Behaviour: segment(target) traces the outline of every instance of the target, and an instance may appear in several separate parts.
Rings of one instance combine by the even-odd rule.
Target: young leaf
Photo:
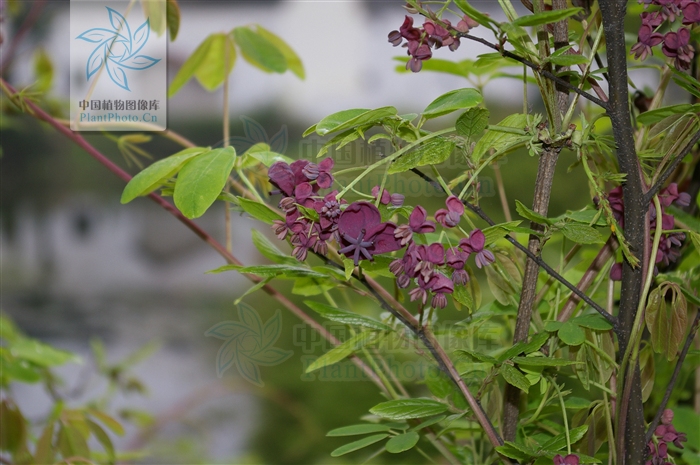
[[[455,125],[457,133],[467,138],[472,139],[480,135],[488,127],[489,110],[485,108],[470,108],[461,115],[456,121]]]
[[[382,322],[369,317],[340,309],[319,302],[311,301],[304,301],[305,304],[322,316],[330,320],[349,325],[354,326],[366,327],[371,329],[383,331],[392,331],[391,327]]]
[[[389,166],[388,173],[391,174],[398,173],[407,171],[418,166],[440,163],[446,160],[450,155],[454,149],[455,143],[448,139],[443,137],[435,137],[414,150],[402,155]]]
[[[242,197],[238,197],[238,203],[241,208],[252,217],[271,225],[275,220],[281,220],[282,217],[265,204]]]
[[[553,223],[548,218],[540,214],[535,212],[527,207],[518,200],[516,198],[516,209],[519,215],[533,222],[546,225],[550,225]]]
[[[478,90],[471,88],[464,88],[451,91],[440,96],[428,105],[422,114],[424,118],[429,119],[444,115],[458,110],[473,107],[482,102],[482,95]]]
[[[416,432],[407,432],[393,437],[388,440],[385,446],[386,451],[390,453],[401,453],[411,449],[417,444],[420,438],[419,434]]]
[[[523,27],[531,26],[535,26],[557,22],[568,18],[577,14],[583,10],[580,8],[570,8],[566,9],[544,11],[534,14],[520,17],[514,20],[512,24]]]
[[[474,162],[478,163],[484,155],[492,149],[496,152],[504,152],[530,138],[525,135],[524,127],[526,127],[528,115],[524,114],[514,114],[505,118],[495,126],[490,127],[487,131],[476,144],[471,156]]]
[[[35,339],[21,339],[12,344],[10,351],[15,358],[26,360],[43,367],[49,367],[62,365],[68,362],[80,362],[80,358],[69,352],[55,348],[49,345],[36,340]]]
[[[329,432],[325,435],[331,437],[340,436],[348,436],[364,434],[370,433],[385,432],[389,432],[390,428],[384,424],[373,424],[370,423],[366,424],[360,424],[347,426],[334,429]]]
[[[359,333],[330,350],[318,358],[306,368],[305,373],[309,373],[317,369],[326,367],[334,364],[344,359],[369,342],[373,337],[372,333],[366,332]]]
[[[253,31],[251,27],[241,26],[233,29],[231,33],[242,54],[244,59],[254,66],[266,72],[284,73],[287,69],[287,61],[282,53],[277,46],[257,32]]]
[[[220,85],[233,68],[235,62],[236,54],[233,44],[226,34],[219,33],[209,35],[186,61],[171,83],[167,95],[171,97],[194,76],[204,88],[211,91]],[[228,53],[228,69],[224,69],[224,53]]]
[[[197,147],[193,147],[181,151],[175,154],[154,163],[133,177],[125,187],[121,197],[121,203],[125,204],[131,201],[137,197],[147,195],[162,185],[164,181],[172,177],[192,158],[209,151],[209,148]]]
[[[262,37],[274,45],[283,55],[286,61],[288,69],[298,77],[303,80],[305,79],[305,71],[301,59],[287,43],[279,37],[268,30],[259,25],[256,25],[256,32]]]
[[[378,416],[394,420],[399,420],[419,418],[440,414],[446,411],[448,407],[442,403],[431,399],[423,398],[412,398],[410,399],[398,399],[380,403],[370,409],[370,412]]]
[[[655,352],[665,354],[668,361],[675,359],[684,336],[687,322],[687,302],[675,283],[664,283],[650,293],[645,314],[646,323],[651,336],[652,345]],[[667,304],[665,295],[668,291],[672,292],[671,305]]]
[[[372,435],[345,445],[338,448],[331,452],[331,457],[338,457],[354,451],[359,450],[366,447],[376,443],[388,437],[388,434],[378,434],[376,435]]]
[[[174,192],[174,201],[179,210],[187,217],[191,219],[201,216],[215,201],[224,187],[236,160],[236,153],[232,146],[213,150],[192,160],[181,169],[176,182]]]

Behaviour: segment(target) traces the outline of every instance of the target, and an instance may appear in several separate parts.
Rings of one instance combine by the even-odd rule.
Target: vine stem
[[[71,140],[114,174],[125,182],[129,182],[133,178],[90,144],[78,133],[71,130],[58,121],[34,103],[24,98],[25,103],[32,111],[33,116],[48,123],[60,133]],[[194,222],[183,215],[177,208],[155,193],[151,193],[147,196],[180,221],[217,252],[230,264],[243,265],[240,261],[219,242]],[[339,345],[341,342],[320,324],[273,287],[267,284],[262,287],[263,290],[334,345]],[[375,372],[354,354],[351,359],[375,384],[384,389],[381,381]],[[3,91],[15,94],[15,89],[8,83],[0,77],[0,82]],[[263,280],[254,275],[244,275],[255,284]]]

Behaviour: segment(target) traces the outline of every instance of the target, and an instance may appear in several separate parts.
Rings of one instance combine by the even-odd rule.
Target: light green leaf
[[[166,11],[167,27],[170,34],[170,40],[173,41],[176,39],[179,30],[180,22],[181,17],[180,10],[177,0],[167,0],[166,7]]]
[[[493,30],[492,24],[497,24],[496,22],[480,11],[472,6],[465,0],[454,0],[454,2],[458,7],[463,12],[480,24],[488,28]]]
[[[268,238],[258,231],[254,229],[251,230],[252,238],[252,242],[261,254],[270,260],[276,263],[294,265],[299,263],[296,259],[280,251]]]
[[[222,84],[233,68],[236,60],[236,53],[234,45],[228,35],[221,33],[217,33],[209,35],[205,40],[186,61],[170,85],[168,96],[173,96],[193,75],[205,89],[212,91]],[[229,60],[224,60],[227,55]]]
[[[372,435],[345,445],[338,448],[331,452],[331,457],[338,457],[361,449],[376,443],[388,437],[388,434],[378,434],[376,435]]]
[[[520,17],[513,21],[512,24],[523,27],[531,26],[535,26],[557,22],[566,19],[583,11],[581,8],[569,8],[567,9],[544,11],[534,14]]]
[[[257,165],[257,163],[261,163],[267,167],[269,167],[273,164],[279,161],[283,161],[289,164],[291,164],[294,160],[282,154],[271,151],[269,145],[261,142],[254,145],[247,150],[243,155],[243,159],[240,166],[243,168],[251,167]]]
[[[684,336],[687,324],[687,301],[676,284],[668,282],[661,285],[650,293],[645,314],[646,325],[651,335],[652,346],[655,352],[665,354],[668,361],[675,359]],[[670,290],[672,294],[671,303],[666,302],[666,295]]]
[[[366,125],[372,124],[397,114],[396,108],[392,106],[388,106],[372,110],[362,109],[353,109],[341,111],[330,115],[324,118],[314,127],[317,134],[322,135]]]
[[[238,197],[239,206],[252,217],[271,225],[275,220],[281,220],[282,217],[265,204],[242,197]]]
[[[527,114],[514,114],[505,118],[495,126],[490,127],[487,131],[476,144],[472,153],[472,160],[478,163],[484,155],[492,149],[496,152],[504,152],[510,148],[521,143],[525,140],[529,140],[524,131],[527,124]]]
[[[585,333],[583,329],[576,324],[569,320],[564,323],[558,331],[558,336],[561,341],[568,345],[573,346],[579,346],[584,342],[585,338]]]
[[[533,222],[545,225],[550,225],[553,223],[548,218],[540,214],[535,212],[526,206],[516,199],[516,209],[519,215]]]
[[[599,231],[587,225],[579,223],[567,223],[560,229],[566,238],[576,243],[585,244],[604,243],[605,240]]]
[[[402,155],[391,164],[388,170],[389,174],[404,172],[416,167],[421,166],[440,163],[446,160],[450,155],[454,149],[455,143],[447,138],[441,137],[435,137],[414,150]]]
[[[552,56],[547,60],[555,65],[564,66],[572,66],[580,64],[586,64],[589,60],[586,56],[577,54],[564,54],[557,56]]]
[[[456,121],[455,125],[457,133],[469,139],[473,139],[477,136],[481,135],[488,125],[489,114],[489,110],[485,108],[470,108],[461,115]]]
[[[311,301],[304,301],[305,304],[325,318],[344,324],[355,326],[366,327],[372,329],[383,331],[394,331],[391,327],[382,322],[369,317],[330,306],[319,302]]]
[[[307,367],[305,373],[309,373],[318,369],[332,365],[344,359],[348,356],[352,354],[357,350],[367,344],[373,337],[372,333],[368,332],[362,332],[364,333],[359,333],[330,350],[318,358]]]
[[[334,429],[328,432],[326,436],[332,437],[339,436],[348,436],[364,434],[370,433],[385,432],[391,431],[389,427],[383,424],[359,424],[355,425],[351,425]]]
[[[411,449],[417,444],[420,438],[419,434],[416,432],[410,432],[402,434],[393,437],[388,440],[385,446],[386,451],[390,453],[401,453]]]
[[[121,198],[121,203],[125,204],[131,201],[137,197],[147,195],[162,185],[165,181],[173,176],[192,158],[209,151],[209,148],[199,147],[193,147],[181,151],[175,154],[154,163],[143,170],[131,179],[124,189]]]
[[[109,415],[103,412],[93,409],[87,409],[88,413],[92,416],[96,418],[113,432],[119,436],[123,436],[125,433],[123,426],[116,420]]]
[[[483,99],[481,94],[478,90],[471,88],[464,88],[451,91],[440,96],[428,105],[422,114],[424,118],[429,119],[447,114],[457,110],[473,107],[481,103]]]
[[[700,104],[690,105],[692,104],[680,104],[676,105],[672,105],[653,110],[648,111],[638,115],[637,120],[640,124],[647,125],[658,122],[670,116],[675,114],[696,113],[700,113]]]
[[[381,417],[393,420],[400,420],[426,417],[439,414],[445,412],[448,407],[442,403],[431,399],[423,398],[413,398],[411,399],[398,399],[380,403],[370,409],[370,412]]]
[[[3,347],[0,353],[1,357],[0,362],[2,365],[2,371],[0,374],[2,377],[4,382],[16,382],[32,384],[38,382],[42,379],[41,375],[37,367],[28,361],[23,359],[17,359],[11,356],[8,350]]]
[[[466,349],[459,349],[455,351],[461,353],[462,353],[472,358],[481,362],[488,363],[496,365],[500,362],[497,359],[489,355]]]
[[[455,285],[454,290],[452,295],[455,300],[466,307],[468,311],[473,312],[474,310],[474,304],[470,289],[467,285]]]
[[[338,285],[333,281],[329,279],[308,278],[304,278],[296,279],[293,286],[292,291],[293,294],[305,296],[313,296],[322,294],[333,289]]]
[[[509,364],[504,364],[500,367],[499,372],[504,378],[508,384],[510,384],[527,393],[529,391],[530,383],[523,373],[513,366]]]
[[[537,356],[525,357],[516,356],[512,360],[515,364],[527,367],[552,367],[567,366],[572,365],[578,363],[573,361],[563,359]]]
[[[286,278],[302,278],[306,277],[322,279],[327,278],[327,275],[318,272],[302,266],[295,266],[283,264],[275,264],[273,265],[253,265],[249,266],[233,265],[225,265],[207,272],[207,274],[216,274],[228,271],[237,271],[241,273],[253,274],[262,277],[268,277],[282,275]]]
[[[234,301],[234,305],[238,305],[245,297],[255,292],[256,292],[270,282],[274,277],[267,277],[249,288],[241,295]]]
[[[256,25],[256,32],[262,37],[274,45],[283,55],[286,61],[288,69],[298,77],[303,80],[305,79],[305,71],[301,60],[294,50],[282,39],[268,30],[259,25]]]
[[[47,367],[62,365],[68,362],[81,362],[79,357],[67,351],[61,350],[33,339],[20,339],[11,345],[10,350],[11,355],[18,359],[26,360],[40,366]]]
[[[507,457],[520,461],[527,462],[536,455],[536,451],[533,450],[523,445],[508,441],[506,441],[503,446],[496,447],[496,450],[501,454]]]
[[[510,348],[501,354],[497,359],[501,362],[521,354],[521,353],[528,354],[532,353],[540,349],[546,342],[550,336],[546,331],[533,336],[529,342],[524,341],[516,343]]]
[[[115,460],[115,453],[113,445],[111,440],[107,434],[102,428],[101,426],[91,420],[87,419],[86,421],[93,435],[103,447],[108,459],[108,464],[113,464]]]
[[[233,147],[212,150],[191,160],[181,169],[176,182],[174,192],[174,201],[179,210],[187,217],[191,219],[201,216],[214,202],[220,194],[225,185],[236,160],[236,153]]]
[[[287,61],[281,51],[272,42],[250,28],[245,26],[233,28],[231,33],[235,41],[239,48],[244,59],[254,66],[266,72],[284,73],[287,69]]]
[[[472,60],[464,60],[457,62],[433,57],[429,60],[424,61],[422,65],[421,72],[438,72],[455,75],[466,78],[470,73],[471,69]],[[410,57],[402,56],[397,57],[392,58],[403,63],[396,66],[394,71],[401,73],[406,73],[411,72],[405,67]]]
[[[542,445],[541,450],[551,451],[556,452],[566,447],[567,444],[566,439],[566,432],[562,432]],[[574,444],[583,438],[588,429],[588,425],[584,425],[571,429],[569,432],[570,443]]]
[[[517,220],[515,221],[507,222],[488,227],[482,230],[484,234],[485,238],[485,244],[488,246],[500,239],[504,238],[509,232],[517,230],[519,226],[522,222],[522,220]]]

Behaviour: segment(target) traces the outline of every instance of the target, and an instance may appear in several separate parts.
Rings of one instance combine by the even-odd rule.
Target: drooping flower
[[[638,59],[645,60],[648,56],[652,55],[652,48],[662,42],[664,38],[661,34],[654,32],[652,27],[646,23],[641,25],[638,35],[638,41],[630,50],[634,57]]]
[[[485,237],[483,233],[480,229],[475,229],[470,234],[469,238],[462,238],[459,243],[460,248],[464,251],[471,254],[472,253],[476,254],[475,261],[478,268],[489,265],[495,261],[495,256],[491,251],[484,248],[485,244]]]
[[[396,225],[390,222],[381,223],[381,215],[378,209],[371,203],[360,201],[352,204],[342,212],[338,220],[338,233],[342,247],[339,252],[353,259],[356,266],[361,259],[372,260],[373,255],[385,253],[398,250],[402,247],[400,243],[394,236]]]
[[[469,276],[466,270],[464,269],[470,254],[457,248],[453,247],[447,250],[446,259],[447,265],[454,270],[452,276],[452,280],[455,285],[465,285],[469,280]]]
[[[427,212],[422,206],[417,205],[410,214],[409,219],[409,223],[398,226],[395,233],[396,238],[400,240],[403,246],[412,240],[412,235],[415,233],[421,234],[435,231],[435,224],[431,221],[427,221]]]
[[[573,454],[569,454],[564,457],[558,454],[553,457],[553,465],[579,465],[581,459],[577,455]]]
[[[690,43],[690,30],[684,27],[682,27],[676,32],[671,31],[666,33],[663,40],[662,52],[668,57],[673,58],[676,67],[680,69],[689,69],[695,51]]]
[[[451,228],[456,226],[459,224],[461,217],[464,213],[464,206],[460,200],[455,196],[451,194],[446,200],[447,209],[441,209],[436,212],[435,217],[436,221],[445,227]]]

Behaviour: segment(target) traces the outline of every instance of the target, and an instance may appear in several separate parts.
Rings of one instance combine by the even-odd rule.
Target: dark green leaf
[[[606,241],[601,234],[595,229],[589,226],[579,223],[565,223],[561,229],[562,233],[570,240],[576,243],[585,244],[603,243]]]
[[[287,61],[281,51],[269,40],[262,35],[256,32],[251,27],[243,26],[234,28],[231,32],[234,39],[239,48],[244,59],[254,66],[266,72],[284,73],[287,69]]]
[[[553,223],[548,218],[540,214],[535,212],[526,206],[516,199],[516,209],[519,215],[527,219],[536,223],[547,225],[551,225]]]
[[[558,331],[558,336],[561,341],[568,345],[573,346],[579,346],[584,342],[585,338],[585,333],[583,329],[576,324],[569,320],[564,323]]]
[[[518,365],[529,367],[550,367],[567,366],[575,364],[576,362],[568,360],[556,358],[543,357],[537,356],[529,357],[525,357],[517,356],[511,360]]]
[[[481,135],[488,125],[489,113],[488,109],[484,108],[470,108],[459,117],[456,122],[455,125],[457,133],[472,140],[477,136]]]
[[[559,330],[563,324],[563,322],[557,321],[546,321],[544,325],[544,329],[549,332],[555,332]]]
[[[348,436],[372,433],[382,432],[386,432],[391,431],[389,427],[383,424],[358,424],[337,428],[332,430],[327,433],[326,436]]]
[[[180,13],[180,9],[177,0],[167,0],[166,7],[166,13],[167,27],[170,34],[170,40],[173,41],[176,39],[179,30],[181,14]]]
[[[599,314],[588,314],[571,319],[571,321],[580,326],[595,330],[604,331],[612,329],[612,325]]]
[[[546,332],[535,334],[529,342],[521,342],[517,343],[500,355],[497,359],[501,362],[521,354],[521,353],[528,354],[532,353],[540,349],[546,342],[549,338],[549,334]]]
[[[566,447],[566,432],[562,432],[550,440],[543,444],[541,450],[551,451],[556,452]],[[569,436],[571,444],[578,442],[584,436],[588,429],[588,425],[583,425],[575,428],[572,428],[569,432]]]
[[[442,403],[431,399],[423,398],[413,398],[411,399],[399,399],[380,403],[370,409],[370,412],[381,417],[393,420],[399,420],[419,418],[440,414],[446,411],[448,407]]]
[[[373,337],[372,333],[368,332],[362,332],[364,333],[359,333],[330,350],[318,358],[307,367],[305,373],[309,373],[317,369],[326,367],[334,364],[344,359],[368,343]]]
[[[506,441],[503,446],[496,447],[496,450],[501,454],[507,457],[520,461],[526,462],[536,455],[535,451],[523,445],[515,443],[508,441]]]
[[[322,316],[332,321],[353,326],[359,326],[382,331],[392,331],[392,328],[388,325],[372,318],[337,308],[319,302],[311,301],[304,301],[305,304]]]
[[[433,118],[462,109],[473,107],[482,102],[482,95],[478,90],[471,88],[464,88],[451,91],[440,96],[428,105],[422,114],[424,118],[429,119]]]
[[[175,154],[154,163],[140,172],[130,180],[124,189],[121,198],[121,203],[125,204],[140,196],[146,195],[160,187],[164,182],[173,176],[192,158],[209,151],[211,149],[200,147],[193,147],[181,151]]]
[[[271,225],[275,220],[280,220],[283,218],[268,206],[259,202],[242,197],[238,197],[238,202],[241,208],[252,217]]]
[[[179,210],[187,217],[191,219],[201,216],[212,205],[219,195],[227,182],[230,173],[236,160],[236,153],[233,147],[212,150],[191,160],[181,169],[176,182],[174,192],[174,201]]]
[[[378,434],[376,435],[372,435],[345,445],[338,448],[331,452],[331,457],[338,457],[361,449],[376,443],[388,437],[388,434]]]
[[[416,432],[409,432],[390,438],[387,442],[385,448],[387,452],[392,453],[401,453],[411,449],[417,444],[420,438],[419,434]]]
[[[544,11],[535,14],[523,16],[516,19],[512,24],[523,27],[530,26],[537,26],[561,21],[577,14],[583,10],[580,8],[569,8],[567,9]]]
[[[530,383],[523,373],[513,366],[509,364],[503,364],[499,369],[499,373],[503,376],[507,383],[510,384],[527,393],[530,387]]]
[[[472,358],[481,362],[488,363],[495,365],[499,364],[499,360],[489,355],[466,349],[459,349],[455,351],[461,353],[462,353]]]

